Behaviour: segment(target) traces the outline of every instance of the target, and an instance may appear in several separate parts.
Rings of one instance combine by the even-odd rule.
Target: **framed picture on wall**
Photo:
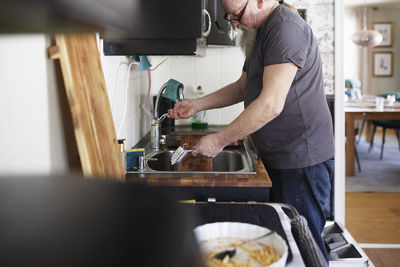
[[[373,69],[373,76],[376,77],[392,77],[393,75],[393,52],[373,52],[373,65],[372,63]]]
[[[372,22],[373,28],[373,29],[381,33],[383,37],[383,41],[376,47],[392,47],[393,45],[393,39],[392,22],[374,22],[373,24]]]

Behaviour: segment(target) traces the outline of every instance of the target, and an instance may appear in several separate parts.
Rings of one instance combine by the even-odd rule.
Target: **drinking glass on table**
[[[389,105],[393,105],[395,103],[396,99],[395,95],[387,95],[387,101]]]
[[[376,97],[376,109],[378,110],[382,110],[384,109],[384,105],[385,99],[384,97],[378,97],[380,96]]]

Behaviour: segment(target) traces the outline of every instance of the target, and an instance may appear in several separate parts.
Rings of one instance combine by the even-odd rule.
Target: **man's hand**
[[[225,146],[221,145],[219,140],[217,134],[211,134],[203,137],[200,140],[194,147],[194,149],[193,153],[195,154],[199,154],[204,156],[213,158],[221,152],[224,147]]]
[[[170,110],[170,112],[168,116],[169,118],[180,119],[185,119],[189,118],[194,115],[197,111],[199,111],[196,106],[194,101],[189,99],[184,99],[184,100],[175,104],[174,109]]]

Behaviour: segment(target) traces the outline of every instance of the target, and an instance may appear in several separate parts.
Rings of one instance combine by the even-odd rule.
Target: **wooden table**
[[[400,120],[400,103],[396,102],[393,106],[385,105],[384,110],[379,110],[375,108],[375,104],[367,103],[364,102],[360,103],[345,103],[345,133],[347,138],[346,145],[346,176],[355,176],[355,152],[354,148],[355,144],[355,120]]]

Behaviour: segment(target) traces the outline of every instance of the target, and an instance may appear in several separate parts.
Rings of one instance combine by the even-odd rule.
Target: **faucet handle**
[[[183,89],[184,88],[180,87],[178,89],[178,99],[176,100],[181,101],[184,99]]]
[[[139,162],[139,170],[143,170],[145,169],[144,164],[145,166],[145,161],[156,161],[159,159],[155,158],[147,158],[143,156],[139,156],[138,158]]]
[[[161,123],[167,116],[169,113],[169,109],[168,112],[164,114],[155,120],[156,125],[157,123]]]
[[[166,144],[167,138],[167,136],[165,135],[160,135],[159,142],[162,146],[163,145]]]

